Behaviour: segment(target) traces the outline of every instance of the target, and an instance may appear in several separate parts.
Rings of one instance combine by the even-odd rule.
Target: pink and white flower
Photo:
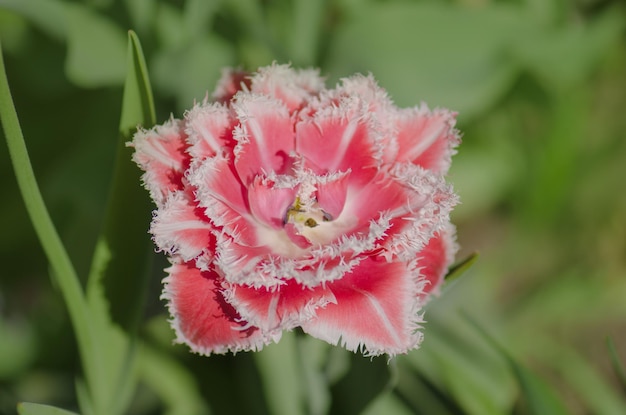
[[[187,343],[193,351],[204,354],[257,350],[280,339],[282,331],[298,328],[317,338],[371,355],[405,353],[421,343],[422,308],[431,294],[436,293],[455,254],[454,229],[448,215],[458,199],[444,179],[460,137],[455,126],[455,113],[442,109],[430,110],[425,106],[399,110],[371,76],[357,75],[343,80],[335,89],[326,89],[317,71],[293,69],[283,65],[271,65],[251,74],[226,70],[214,94],[214,101],[195,105],[181,120],[173,119],[150,130],[140,130],[130,144],[135,149],[134,160],[145,172],[142,178],[157,207],[150,230],[157,247],[168,254],[172,265],[167,270],[164,292],[179,342]]]

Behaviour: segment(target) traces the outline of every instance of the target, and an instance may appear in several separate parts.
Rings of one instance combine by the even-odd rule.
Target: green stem
[[[89,314],[81,284],[74,268],[50,217],[40,192],[32,167],[10,91],[2,54],[2,49],[0,44],[0,116],[10,156],[20,191],[33,226],[52,269],[54,278],[60,290],[68,309],[70,318],[76,333],[79,350],[87,379],[96,380],[95,368],[91,363],[97,360],[96,356],[92,356],[93,344],[89,326]]]

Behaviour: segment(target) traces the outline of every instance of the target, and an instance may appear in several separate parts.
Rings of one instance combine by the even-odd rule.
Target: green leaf
[[[129,31],[128,38],[127,65],[126,79],[122,107],[122,112],[120,124],[120,133],[125,136],[129,135],[129,129],[134,130],[139,124],[145,128],[149,128],[156,123],[156,117],[153,96],[146,64],[141,45],[136,35],[133,31]]]
[[[105,284],[111,315],[114,321],[126,329],[132,331],[137,327],[140,318],[149,270],[151,254],[151,242],[147,232],[149,227],[151,204],[148,195],[141,186],[140,171],[131,159],[132,151],[125,145],[139,124],[149,129],[155,122],[155,115],[153,99],[145,62],[139,42],[135,34],[130,31],[128,50],[128,73],[124,91],[116,161],[103,230],[98,240],[89,278],[88,290],[93,289],[102,282]]]
[[[126,71],[125,63],[126,45],[124,33],[115,23],[83,6],[75,4],[67,4],[67,19],[68,31],[67,35],[68,47],[68,53],[65,67],[68,78],[76,84],[83,87],[97,87],[123,84]]]
[[[51,406],[32,403],[27,403],[23,402],[18,404],[18,411],[19,415],[78,415],[78,414],[59,408]]]
[[[566,415],[570,413],[563,403],[552,389],[547,382],[540,378],[520,363],[501,345],[474,320],[467,313],[466,312],[465,317],[476,329],[494,349],[498,351],[507,362],[511,370],[514,374],[518,382],[528,410],[528,413],[532,415],[542,415],[546,414],[557,415]]]

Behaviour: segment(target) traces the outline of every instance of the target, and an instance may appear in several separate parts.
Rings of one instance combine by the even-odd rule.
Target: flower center
[[[315,199],[309,200],[305,204],[298,195],[293,205],[287,211],[284,219],[285,223],[293,225],[297,234],[307,239],[309,243],[318,244],[324,244],[330,241],[331,233],[327,223],[333,220],[332,216],[321,208]]]

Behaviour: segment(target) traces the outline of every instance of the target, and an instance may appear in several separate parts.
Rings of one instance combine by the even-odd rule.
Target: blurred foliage
[[[192,355],[182,346],[172,346],[163,304],[158,301],[163,257],[151,277],[137,354],[138,385],[129,414],[269,413],[356,414],[532,414],[547,395],[574,414],[626,414],[626,400],[619,373],[626,358],[626,139],[626,9],[622,1],[598,0],[210,0],[0,0],[0,31],[10,83],[33,165],[50,212],[79,274],[86,279],[104,215],[114,164],[127,57],[126,30],[133,29],[141,39],[154,91],[158,123],[183,111],[210,93],[224,66],[237,64],[250,69],[276,61],[321,67],[330,84],[354,72],[371,72],[401,107],[423,102],[457,110],[464,141],[453,163],[451,178],[463,202],[453,213],[462,250],[458,259],[480,250],[478,262],[426,308],[425,340],[421,349],[388,362],[386,358],[368,360],[295,333],[260,353],[206,358]],[[60,294],[48,276],[48,266],[19,196],[5,145],[0,146],[0,253],[3,266],[0,276],[0,413],[16,414],[18,401],[40,402],[74,411],[78,408],[74,379],[80,371],[74,336]],[[610,353],[604,345],[607,335],[614,339]],[[37,411],[37,406],[24,405],[20,412]],[[299,362],[299,373],[288,362]]]

